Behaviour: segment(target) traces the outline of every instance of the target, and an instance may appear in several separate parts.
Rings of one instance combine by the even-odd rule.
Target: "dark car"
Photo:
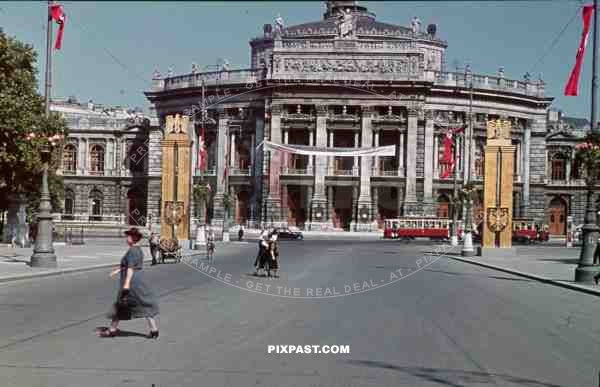
[[[303,234],[299,231],[295,231],[288,228],[279,228],[275,230],[278,236],[278,239],[298,240],[302,240],[303,238]]]

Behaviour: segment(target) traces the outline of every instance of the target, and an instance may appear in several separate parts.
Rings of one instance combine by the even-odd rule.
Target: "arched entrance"
[[[235,211],[235,220],[236,224],[245,225],[248,219],[248,210],[250,198],[250,194],[246,191],[240,191],[237,195],[237,199]]]
[[[566,220],[567,206],[566,202],[560,197],[556,197],[551,200],[548,211],[549,221],[548,220],[549,230],[550,235],[564,235],[565,233]]]

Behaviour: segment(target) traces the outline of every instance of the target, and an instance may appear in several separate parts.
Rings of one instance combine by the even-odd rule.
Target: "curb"
[[[50,270],[41,272],[15,275],[4,276],[0,277],[0,283],[4,283],[23,280],[36,278],[56,276],[75,273],[95,270],[118,266],[119,262],[108,264],[104,264],[75,268]],[[143,262],[145,263],[152,262],[152,259],[148,259]]]
[[[499,271],[534,280],[540,282],[552,285],[569,289],[596,296],[600,296],[600,288],[597,290],[584,286],[572,284],[567,282],[554,280],[549,278],[529,273],[494,265],[452,255],[446,254],[447,257],[454,260],[479,266]]]

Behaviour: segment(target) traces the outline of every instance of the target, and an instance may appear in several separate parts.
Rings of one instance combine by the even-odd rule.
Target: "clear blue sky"
[[[214,64],[218,58],[228,58],[232,68],[246,68],[249,63],[249,39],[262,34],[262,24],[271,23],[279,12],[288,26],[321,19],[325,8],[323,1],[285,2],[62,2],[68,17],[62,51],[55,51],[54,62],[53,97],[76,96],[81,102],[91,99],[98,103],[147,108],[147,103],[142,92],[149,89],[151,74],[156,67],[164,74],[172,66],[176,74],[189,72],[193,61],[201,65]],[[438,35],[448,42],[447,61],[449,68],[469,62],[474,72],[493,74],[503,65],[507,77],[520,79],[547,52],[546,57],[531,74],[536,78],[540,72],[547,84],[547,94],[556,98],[554,106],[569,115],[589,118],[591,70],[591,33],[582,74],[579,97],[563,97],[563,89],[574,61],[581,33],[580,0],[557,0],[553,1],[435,1],[359,2],[377,15],[379,21],[408,26],[413,16],[418,16],[424,26],[431,23],[438,24]],[[43,82],[45,38],[46,2],[0,2],[0,25],[6,33],[33,45],[40,55],[38,80]],[[577,15],[551,51],[546,52],[556,36],[577,12]]]

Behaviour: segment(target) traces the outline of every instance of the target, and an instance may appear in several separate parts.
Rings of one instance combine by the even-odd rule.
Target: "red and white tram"
[[[403,217],[405,218],[389,219],[384,220],[384,231],[383,235],[384,239],[411,239],[415,238],[446,239],[450,237],[450,227],[453,220],[446,218],[418,217]],[[459,236],[461,231],[461,224],[459,221]]]

